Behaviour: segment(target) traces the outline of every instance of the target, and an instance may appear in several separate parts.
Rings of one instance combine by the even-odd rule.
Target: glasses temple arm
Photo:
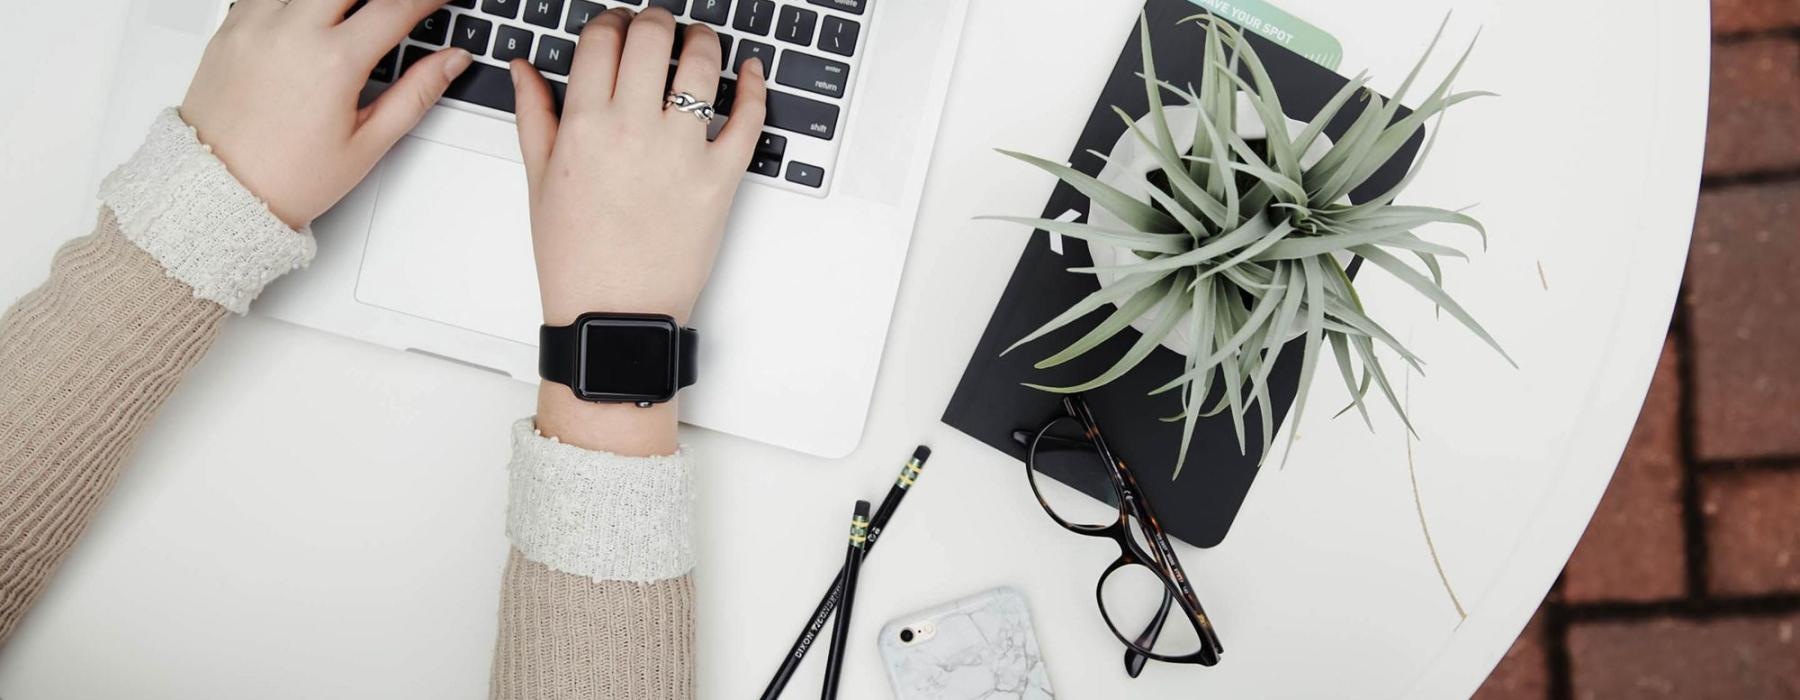
[[[1153,649],[1173,605],[1173,595],[1165,588],[1159,609],[1143,632],[1135,641],[1136,648]],[[1134,648],[1128,647],[1125,653],[1124,660],[1125,669],[1130,677],[1137,678],[1149,659]]]

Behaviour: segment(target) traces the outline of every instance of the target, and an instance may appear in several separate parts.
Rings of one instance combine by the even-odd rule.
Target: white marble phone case
[[[972,700],[978,698],[1000,698],[1024,700],[1048,700],[1054,697],[1024,598],[1016,589],[1002,587],[894,620],[882,629],[879,644],[897,700]],[[914,639],[909,643],[901,640],[905,631]]]

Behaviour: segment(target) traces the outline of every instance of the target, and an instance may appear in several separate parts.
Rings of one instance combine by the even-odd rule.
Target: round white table
[[[1287,467],[1261,472],[1227,541],[1213,549],[1181,552],[1228,649],[1217,668],[1154,664],[1130,680],[1094,606],[1092,586],[1113,545],[1068,535],[1041,514],[1017,464],[938,420],[1026,238],[1017,228],[970,221],[978,213],[1037,213],[1051,181],[991,152],[997,146],[1054,156],[1066,152],[1134,19],[1136,3],[1071,0],[976,0],[973,7],[865,440],[852,458],[823,461],[696,429],[685,438],[702,456],[698,549],[700,687],[705,697],[743,697],[759,690],[840,560],[842,520],[852,499],[878,498],[915,442],[931,443],[937,454],[865,571],[846,671],[845,697],[888,696],[872,636],[890,618],[997,585],[1014,585],[1028,596],[1053,683],[1064,697],[1450,697],[1472,692],[1512,642],[1570,554],[1612,473],[1645,392],[1678,289],[1698,182],[1709,70],[1705,2],[1455,3],[1447,45],[1457,49],[1481,26],[1481,43],[1460,85],[1503,95],[1457,108],[1410,201],[1477,208],[1492,232],[1492,249],[1449,269],[1450,288],[1520,360],[1517,371],[1386,276],[1358,280],[1376,314],[1429,361],[1430,376],[1405,379],[1419,440],[1384,416],[1373,432],[1328,410],[1309,410]],[[233,323],[158,420],[99,518],[0,658],[0,696],[12,698],[476,698],[485,693],[499,574],[506,548],[501,528],[508,423],[532,410],[533,388],[512,380],[250,316]],[[41,281],[53,248],[91,225],[95,143],[127,0],[14,4],[5,10],[18,31],[4,50],[14,70],[0,114],[0,299],[12,299]],[[1397,83],[1451,3],[1289,1],[1278,3],[1343,38],[1346,74],[1369,67],[1385,92]],[[1335,408],[1345,397],[1334,375],[1319,373],[1316,406]],[[813,654],[789,692],[814,694],[823,653]]]

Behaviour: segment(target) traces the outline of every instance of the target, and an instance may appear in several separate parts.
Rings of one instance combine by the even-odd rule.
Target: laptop
[[[377,87],[413,58],[451,44],[471,49],[477,63],[354,193],[314,224],[321,252],[309,270],[279,280],[257,303],[254,313],[434,358],[466,364],[536,382],[536,330],[541,319],[530,240],[526,191],[513,122],[506,60],[524,55],[560,86],[581,25],[605,8],[663,6],[684,23],[706,23],[718,32],[729,56],[718,103],[728,120],[737,67],[748,56],[763,57],[770,77],[769,119],[755,159],[737,197],[712,281],[690,324],[704,337],[698,385],[683,394],[682,418],[692,424],[823,457],[842,457],[857,447],[864,426],[967,7],[966,0],[454,0],[420,24],[371,76]],[[179,103],[204,46],[230,6],[228,0],[136,0],[131,11],[103,130],[100,168],[107,171],[133,152],[158,109]]]

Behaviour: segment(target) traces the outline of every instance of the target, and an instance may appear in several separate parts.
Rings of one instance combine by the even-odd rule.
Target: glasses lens
[[[1049,426],[1037,437],[1029,462],[1032,485],[1042,503],[1056,517],[1071,525],[1099,527],[1116,523],[1119,516],[1119,500],[1106,464],[1091,442],[1086,439],[1079,423],[1071,418],[1061,418]]]
[[[1172,593],[1154,571],[1146,566],[1134,564],[1116,569],[1101,582],[1100,600],[1104,616],[1117,634],[1142,650],[1169,657],[1180,657],[1198,652],[1201,648],[1200,634],[1189,617],[1173,600]]]

